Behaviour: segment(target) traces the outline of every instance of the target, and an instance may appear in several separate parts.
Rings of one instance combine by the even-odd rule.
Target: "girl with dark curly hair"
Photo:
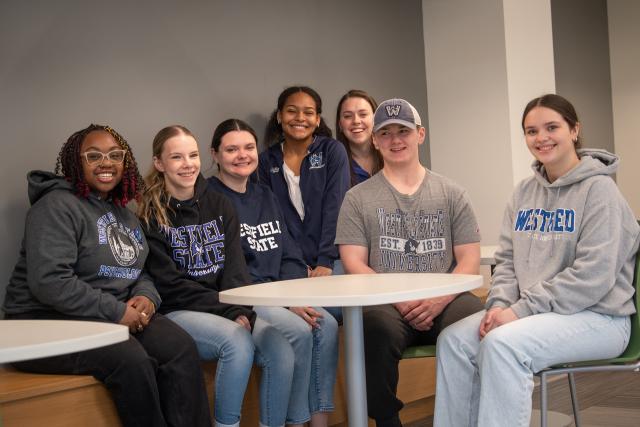
[[[141,195],[142,181],[130,147],[121,135],[108,126],[91,125],[72,135],[61,148],[54,173],[33,170],[28,176],[31,207],[27,215],[22,249],[8,287],[4,308],[8,319],[38,319],[83,320],[118,323],[129,327],[130,335],[127,341],[105,347],[70,354],[14,363],[18,369],[37,373],[93,375],[110,390],[123,426],[210,426],[209,410],[197,350],[190,336],[170,320],[155,312],[160,303],[160,298],[152,282],[143,269],[149,250],[137,217],[124,206]]]

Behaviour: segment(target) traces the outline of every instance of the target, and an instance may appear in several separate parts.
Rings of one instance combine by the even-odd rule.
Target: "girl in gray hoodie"
[[[30,207],[26,217],[24,237],[18,261],[9,282],[4,308],[8,319],[78,320],[117,323],[127,326],[130,331],[129,340],[108,346],[67,354],[13,363],[20,370],[45,374],[92,375],[106,386],[114,401],[122,425],[126,427],[211,426],[205,386],[195,343],[185,331],[161,314],[155,312],[162,300],[143,268],[150,249],[135,214],[125,207],[128,202],[140,197],[142,182],[135,159],[126,140],[110,126],[91,125],[72,135],[63,146],[58,157],[55,173],[35,171],[28,174]]]
[[[551,94],[532,100],[524,110],[522,124],[528,148],[536,159],[533,164],[534,176],[523,181],[517,186],[505,212],[493,282],[484,310],[449,327],[439,336],[437,351],[437,388],[434,426],[528,426],[530,421],[534,373],[561,362],[611,358],[617,356],[627,347],[630,331],[629,315],[635,313],[633,275],[640,230],[633,213],[610,176],[617,170],[619,159],[614,155],[602,150],[580,149],[580,126],[573,106],[564,98]]]

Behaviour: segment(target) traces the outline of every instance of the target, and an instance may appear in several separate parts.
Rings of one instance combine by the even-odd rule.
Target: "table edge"
[[[370,306],[394,303],[416,299],[436,297],[466,292],[481,287],[483,283],[483,276],[464,274],[473,278],[468,283],[443,285],[436,289],[440,292],[434,292],[434,288],[425,288],[421,290],[410,290],[389,294],[382,294],[375,296],[358,295],[344,296],[339,297],[341,302],[335,303],[336,296],[289,297],[280,295],[276,296],[250,296],[229,294],[230,290],[219,292],[220,302],[231,304],[258,306],[294,306],[299,305],[333,307]],[[314,279],[301,279],[305,281]]]

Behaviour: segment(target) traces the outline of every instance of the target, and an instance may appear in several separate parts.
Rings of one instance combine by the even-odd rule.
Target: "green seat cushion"
[[[422,346],[415,346],[409,347],[403,352],[402,359],[416,358],[431,357],[436,357],[436,345],[424,345]]]

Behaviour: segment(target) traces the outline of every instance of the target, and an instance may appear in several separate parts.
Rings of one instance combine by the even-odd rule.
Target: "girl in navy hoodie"
[[[71,135],[60,151],[55,172],[33,171],[28,175],[31,206],[27,215],[22,249],[8,287],[4,308],[8,319],[38,319],[83,320],[117,323],[127,326],[131,333],[127,341],[91,350],[15,363],[19,369],[36,373],[91,375],[105,384],[112,396],[123,426],[210,426],[210,420],[205,388],[196,347],[187,333],[161,314],[155,313],[161,300],[149,277],[143,270],[149,249],[137,218],[124,205],[140,197],[142,181],[129,145],[121,135],[108,126],[92,125]]]
[[[236,207],[240,223],[242,246],[253,283],[258,283],[307,277],[307,266],[296,243],[291,237],[276,198],[268,187],[249,181],[258,166],[257,137],[254,130],[246,123],[237,119],[230,119],[221,123],[214,132],[211,147],[213,157],[218,165],[219,176],[208,178],[211,186],[229,198]],[[287,420],[288,424],[301,424],[310,420],[312,426],[326,426],[328,422],[328,412],[333,409],[333,392],[338,354],[337,321],[320,307],[293,307],[288,310],[281,307],[255,307],[257,314],[279,329],[290,342],[294,350],[296,359]]]
[[[278,199],[290,232],[302,249],[303,257],[310,269],[310,277],[331,275],[335,266],[341,271],[341,267],[334,264],[339,260],[338,250],[334,243],[337,219],[344,195],[350,186],[350,175],[347,156],[344,146],[332,138],[332,132],[321,117],[322,101],[317,92],[305,85],[286,88],[278,97],[277,108],[272,115],[266,129],[265,143],[269,148],[260,155],[259,172],[260,181],[270,187]]]
[[[249,307],[221,303],[217,294],[221,291],[250,283],[241,246],[239,222],[232,204],[227,198],[212,190],[200,173],[200,160],[197,142],[189,130],[181,126],[170,126],[159,131],[153,142],[153,166],[146,178],[148,188],[138,210],[150,247],[150,255],[147,260],[147,267],[164,302],[160,310],[190,333],[196,342],[201,358],[207,360],[218,360],[215,384],[215,417],[217,426],[239,426],[242,401],[254,359],[262,369],[260,388],[260,422],[262,426],[282,426],[285,422],[294,368],[294,352],[287,339],[275,328],[262,319]]]
[[[331,138],[332,132],[321,117],[322,101],[317,91],[305,86],[294,86],[286,89],[279,95],[276,110],[272,113],[265,132],[265,143],[268,148],[260,154],[259,179],[273,191],[280,204],[289,231],[302,250],[303,258],[308,266],[310,278],[343,273],[335,240],[337,218],[344,197],[350,186],[350,173],[347,154],[343,144]],[[329,312],[341,321],[340,308],[328,308]]]

